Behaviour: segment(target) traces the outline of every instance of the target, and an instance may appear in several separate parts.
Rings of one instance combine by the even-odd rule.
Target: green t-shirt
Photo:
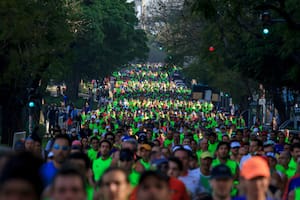
[[[172,145],[173,140],[167,139],[165,139],[163,145],[164,147],[168,147],[171,143]]]
[[[99,158],[95,160],[94,160],[92,168],[94,175],[95,182],[96,181],[98,181],[102,176],[106,169],[108,169],[110,167],[112,160],[112,159],[110,156],[108,159],[104,160],[103,161],[101,156],[100,158]]]
[[[139,173],[133,169],[132,170],[132,171],[129,175],[129,179],[131,186],[135,187],[136,186],[138,185],[140,177],[140,173]]]
[[[238,169],[238,167],[239,167],[237,162],[230,159],[227,159],[226,163],[224,164],[230,168],[232,175],[235,175]],[[222,163],[220,161],[217,157],[216,159],[214,159],[212,163],[212,167],[214,167]]]
[[[213,192],[212,191],[209,181],[210,180],[210,176],[207,176],[203,175],[200,171],[200,183],[201,191],[209,193]]]
[[[95,150],[91,148],[91,149],[88,150],[87,153],[88,156],[91,161],[93,161],[97,159],[98,151]]]
[[[199,164],[200,162],[201,155],[203,151],[201,150],[197,150],[196,153],[198,160]]]
[[[295,158],[291,158],[291,159],[288,165],[289,169],[288,167],[287,174],[288,178],[289,178],[295,175],[295,174],[297,170],[297,162],[293,159]]]
[[[142,159],[140,159],[140,163],[144,166],[145,170],[150,170],[151,166],[150,162],[147,162]]]
[[[218,144],[217,140],[214,144],[209,143],[211,142],[209,140],[208,143],[208,151],[214,155],[214,154],[216,151]]]
[[[87,184],[86,190],[87,196],[87,200],[93,200],[94,192],[94,188],[92,186],[88,185]]]

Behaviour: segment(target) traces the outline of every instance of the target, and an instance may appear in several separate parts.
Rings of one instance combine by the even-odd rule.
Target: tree
[[[2,108],[2,142],[5,143],[11,141],[13,132],[19,130],[23,130],[25,122],[24,120],[26,107],[28,98],[28,92],[31,88],[34,94],[38,96],[38,88],[44,83],[40,80],[45,80],[47,73],[54,68],[55,63],[59,63],[61,59],[60,56],[68,47],[71,36],[69,29],[69,25],[66,20],[67,8],[63,1],[57,0],[48,1],[44,0],[39,1],[31,0],[23,2],[15,0],[3,0],[0,4],[1,25],[0,36],[0,92],[1,96],[0,104]]]
[[[125,63],[125,64],[136,58],[145,58],[148,51],[147,44],[146,46],[147,39],[145,33],[141,30],[135,28],[138,22],[134,12],[134,3],[128,3],[124,0],[101,0],[97,1],[84,1],[79,4],[74,5],[73,8],[75,15],[74,22],[80,22],[76,28],[75,39],[71,45],[72,61],[71,67],[68,74],[67,81],[69,95],[72,99],[77,98],[79,82],[81,78],[89,79],[103,77],[108,75],[115,69]]]

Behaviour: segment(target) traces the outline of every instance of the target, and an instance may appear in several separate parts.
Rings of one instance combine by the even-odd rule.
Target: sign
[[[25,140],[26,136],[26,132],[24,131],[20,132],[15,132],[13,138],[13,142],[12,149],[16,148],[15,147],[15,145],[18,141],[22,140]]]

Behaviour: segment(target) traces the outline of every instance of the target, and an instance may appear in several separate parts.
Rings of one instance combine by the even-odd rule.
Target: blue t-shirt
[[[56,169],[53,162],[48,162],[44,164],[43,164],[40,171],[41,175],[44,185],[44,187],[46,187],[52,183],[52,181],[58,170],[57,167]]]

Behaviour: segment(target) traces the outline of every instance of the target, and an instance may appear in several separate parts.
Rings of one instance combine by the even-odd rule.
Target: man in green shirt
[[[209,138],[207,139],[209,139],[208,144],[209,145],[208,147],[209,153],[210,151],[213,155],[214,154],[217,148],[218,144],[217,138],[217,134],[216,133],[211,131],[209,134]]]
[[[291,145],[291,153],[292,157],[288,165],[290,172],[291,170],[290,175],[293,176],[294,176],[297,170],[297,162],[296,162],[300,156],[300,143],[296,143]]]
[[[173,143],[173,133],[170,129],[167,133],[166,138],[164,141],[163,146],[165,147],[169,147],[169,145]]]
[[[220,164],[224,164],[228,166],[229,167],[234,178],[235,179],[239,178],[238,177],[238,171],[239,167],[237,162],[230,159],[229,160],[229,156],[230,144],[226,142],[220,142],[217,147],[216,154],[217,158],[213,160],[212,165],[212,167],[214,167]]]
[[[101,177],[105,170],[109,168],[111,164],[112,160],[111,156],[110,155],[110,151],[112,147],[112,144],[107,140],[102,140],[100,143],[100,152],[101,156],[98,159],[94,160],[92,168],[94,175],[95,182],[96,181],[98,181]]]
[[[91,147],[87,152],[87,154],[90,160],[93,161],[97,159],[98,152],[99,148],[99,139],[95,136],[90,139]]]

